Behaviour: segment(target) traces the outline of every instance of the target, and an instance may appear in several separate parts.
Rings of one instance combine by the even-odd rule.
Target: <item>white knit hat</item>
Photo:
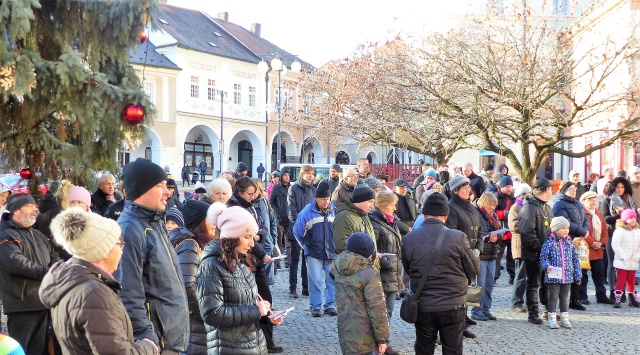
[[[555,232],[556,231],[562,228],[570,226],[570,222],[564,217],[560,216],[558,217],[554,217],[551,222],[550,227],[551,231]]]
[[[121,237],[121,230],[117,222],[111,219],[103,217],[95,213],[82,211],[80,208],[69,208],[56,216],[51,223],[51,230],[55,241],[73,256],[88,262],[95,262],[105,258],[109,254]]]
[[[220,239],[231,238],[239,238],[248,235],[256,235],[259,229],[256,221],[251,214],[241,207],[236,206],[230,207],[223,210],[218,210],[220,213],[217,218],[217,225],[220,230]]]

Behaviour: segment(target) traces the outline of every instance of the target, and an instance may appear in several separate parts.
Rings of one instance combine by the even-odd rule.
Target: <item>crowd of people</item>
[[[262,354],[283,352],[273,331],[288,315],[275,308],[272,292],[277,272],[289,268],[289,298],[308,297],[311,318],[337,317],[339,343],[344,354],[399,354],[392,346],[390,321],[397,300],[417,300],[415,353],[431,355],[439,342],[444,354],[462,354],[464,337],[476,338],[469,326],[498,319],[491,311],[493,287],[501,274],[503,257],[512,289],[511,302],[513,312],[526,313],[529,323],[547,324],[550,329],[572,328],[568,309],[584,311],[590,303],[587,292],[589,269],[595,288],[595,301],[619,308],[628,301],[629,307],[640,307],[635,285],[640,281],[640,229],[637,219],[640,196],[640,168],[632,167],[630,174],[605,171],[605,175],[584,185],[575,170],[557,186],[542,177],[530,186],[501,165],[497,172],[489,163],[476,175],[471,163],[451,170],[423,164],[423,172],[414,182],[371,175],[369,162],[362,158],[355,169],[332,164],[328,178],[318,181],[313,166],[303,165],[295,178],[287,168],[271,173],[271,182],[265,190],[261,176],[252,180],[244,163],[207,184],[195,181],[194,193],[179,194],[177,185],[167,169],[141,158],[123,167],[122,192],[115,192],[116,177],[103,173],[94,193],[65,181],[53,185],[38,205],[30,194],[13,194],[10,187],[0,184],[0,279],[9,335],[30,354],[130,353],[147,354]],[[466,296],[470,284],[483,287],[480,302],[468,308]]]

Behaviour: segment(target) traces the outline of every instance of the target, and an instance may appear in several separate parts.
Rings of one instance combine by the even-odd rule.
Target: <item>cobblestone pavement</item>
[[[464,341],[464,354],[640,354],[640,308],[629,308],[627,303],[620,310],[608,305],[595,304],[595,292],[591,283],[589,289],[589,297],[593,304],[588,306],[586,312],[570,310],[570,316],[574,329],[570,330],[565,329],[551,330],[545,325],[532,325],[526,321],[526,313],[515,313],[511,311],[509,298],[511,290],[504,272],[493,291],[493,300],[492,312],[499,320],[480,323],[470,328],[479,337]],[[272,289],[274,300],[274,308],[281,309],[296,307],[287,317],[281,326],[275,328],[275,336],[276,344],[284,347],[284,354],[317,355],[340,354],[337,330],[337,318],[324,315],[320,318],[311,317],[308,297],[302,296],[298,299],[291,299],[288,295],[288,270],[280,270],[276,277],[276,284]],[[391,321],[391,346],[402,354],[414,354],[413,347],[415,339],[414,327],[401,320],[398,314],[401,301],[397,301]],[[2,326],[6,332],[6,316],[3,315]],[[435,354],[442,353],[438,347]]]
[[[610,305],[595,304],[595,292],[590,282],[589,297],[593,303],[587,307],[587,312],[570,310],[569,315],[574,328],[570,330],[566,329],[550,330],[546,324],[536,325],[527,323],[527,313],[516,313],[512,311],[510,301],[511,287],[504,271],[493,292],[493,301],[492,312],[499,320],[482,322],[470,328],[477,335],[477,339],[468,339],[464,341],[464,354],[473,354],[640,354],[640,308],[629,308],[627,303],[620,309],[615,309]],[[340,354],[337,330],[337,318],[326,315],[320,318],[311,317],[308,297],[302,296],[298,299],[293,299],[288,296],[288,270],[283,270],[276,275],[276,284],[272,289],[274,300],[274,308],[281,309],[295,307],[280,326],[275,328],[275,336],[276,344],[284,347],[286,354]],[[391,346],[402,354],[414,354],[413,345],[415,341],[414,327],[400,319],[399,314],[400,301],[397,301],[391,321]],[[436,347],[436,353],[441,354],[440,347]]]

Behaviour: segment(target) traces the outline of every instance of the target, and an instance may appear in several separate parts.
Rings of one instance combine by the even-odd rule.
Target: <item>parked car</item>
[[[29,193],[28,180],[23,179],[17,174],[15,175],[8,175],[0,178],[0,182],[1,182],[11,187],[13,193],[18,194],[22,194]],[[39,184],[38,188],[42,195],[46,194],[48,189],[46,184]]]

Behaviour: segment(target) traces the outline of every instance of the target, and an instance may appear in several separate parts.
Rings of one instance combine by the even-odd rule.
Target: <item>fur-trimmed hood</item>
[[[616,228],[622,228],[626,230],[632,230],[640,228],[640,226],[638,223],[633,227],[630,226],[620,219],[619,218],[616,222]]]

